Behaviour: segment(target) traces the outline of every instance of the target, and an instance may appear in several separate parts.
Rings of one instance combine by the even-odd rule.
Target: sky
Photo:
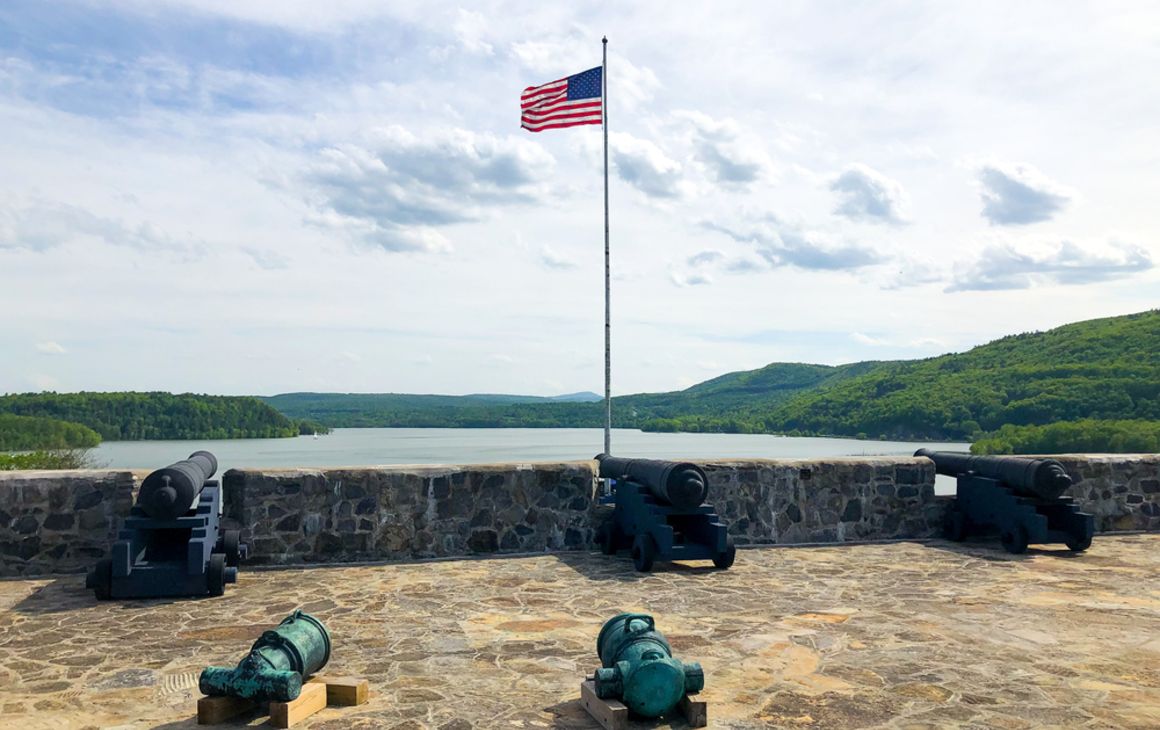
[[[290,391],[555,394],[603,390],[603,179],[601,126],[528,133],[519,126],[519,92],[601,64],[601,35],[607,35],[614,394],[680,389],[715,376],[780,361],[826,363],[926,357],[963,350],[1005,335],[1154,308],[1160,304],[1160,10],[1153,2],[856,2],[588,3],[299,0],[4,0],[0,19],[0,392],[134,390],[266,395]]]

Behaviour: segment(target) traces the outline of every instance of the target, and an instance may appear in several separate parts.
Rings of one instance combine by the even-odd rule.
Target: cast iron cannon
[[[326,627],[316,618],[299,610],[287,617],[275,629],[264,631],[252,646],[250,652],[235,668],[209,666],[200,674],[199,687],[202,693],[209,696],[233,696],[246,699],[288,702],[298,698],[305,679],[325,666],[330,659],[331,641]]]
[[[599,633],[596,647],[603,666],[595,672],[594,683],[597,696],[603,699],[618,699],[637,715],[649,718],[659,717],[674,708],[686,694],[700,692],[704,687],[704,674],[699,662],[686,662],[673,658],[671,648],[664,636],[656,630],[653,616],[643,614],[621,613],[606,622]]]
[[[86,579],[86,587],[93,589],[98,599],[123,598],[149,598],[173,596],[222,595],[226,584],[235,582],[239,563],[246,555],[246,546],[240,543],[240,531],[221,529],[223,497],[219,482],[211,478],[217,469],[217,460],[211,453],[199,450],[186,459],[150,473],[144,480],[135,504],[125,521],[108,558],[98,561]]]
[[[1011,553],[1024,553],[1030,543],[1064,542],[1072,551],[1085,551],[1090,545],[1094,531],[1094,515],[1079,511],[1073,499],[1062,495],[1073,482],[1061,463],[1053,459],[1010,456],[974,456],[969,454],[921,449],[914,454],[932,459],[938,474],[957,477],[956,500],[947,509],[944,524],[946,538],[958,541],[969,535],[998,531],[1003,547]]]
[[[706,473],[698,466],[685,462],[622,458],[601,454],[596,457],[599,463],[599,476],[610,481],[612,494],[602,501],[616,505],[611,519],[600,528],[598,539],[603,553],[613,555],[622,547],[630,547],[635,569],[644,572],[650,571],[655,560],[711,559],[718,568],[728,568],[734,563],[736,550],[726,528],[711,505],[704,503],[708,490]]]
[[[192,508],[206,484],[217,471],[218,465],[215,455],[207,451],[196,451],[186,459],[150,473],[143,482],[137,498],[137,503],[147,515],[156,519],[174,519],[186,513]]]

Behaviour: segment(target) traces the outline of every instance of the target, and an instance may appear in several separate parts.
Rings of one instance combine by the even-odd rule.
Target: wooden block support
[[[303,685],[301,693],[295,700],[288,702],[271,702],[269,706],[269,716],[270,724],[278,728],[287,728],[326,707],[327,703],[327,690],[326,685],[308,683]]]
[[[680,711],[684,716],[690,727],[697,728],[707,726],[707,703],[694,699],[689,695],[685,695],[680,702],[678,706]]]
[[[625,705],[617,700],[608,700],[599,698],[596,693],[593,680],[584,680],[581,685],[581,694],[580,701],[585,710],[606,730],[622,730],[627,727],[628,709]]]
[[[231,719],[239,715],[253,710],[258,704],[252,700],[226,696],[207,696],[199,699],[197,705],[197,724],[217,724]]]
[[[361,705],[367,702],[369,694],[369,680],[352,677],[326,676],[315,676],[308,681],[309,684],[325,684],[327,694],[327,704],[331,706],[354,706]]]

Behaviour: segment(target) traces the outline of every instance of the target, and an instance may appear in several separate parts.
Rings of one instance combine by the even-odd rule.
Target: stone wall
[[[85,571],[98,559],[107,555],[123,517],[129,513],[135,484],[134,475],[127,471],[104,471],[26,472],[0,472],[0,576],[29,575]]]
[[[226,524],[243,528],[253,564],[366,561],[587,549],[610,508],[595,500],[595,461],[556,464],[404,467],[319,470],[230,470],[224,475]],[[934,468],[930,460],[905,457],[861,457],[842,459],[766,461],[717,461],[703,464],[710,479],[710,499],[738,544],[781,544],[937,537],[948,498],[934,496]],[[122,519],[128,513],[140,473],[102,472],[0,472],[0,576],[82,572],[107,553]],[[1095,513],[1097,531],[1160,530],[1160,455],[1058,456],[1076,481],[1071,491],[1085,510]]]
[[[1053,457],[1062,462],[1074,482],[1068,492],[1086,511],[1095,514],[1096,532],[1139,530],[1160,531],[1160,454],[1148,455],[1065,455]]]
[[[710,480],[710,500],[726,523],[737,544],[783,544],[933,537],[940,531],[944,506],[934,495],[934,466],[929,460],[901,457],[861,457],[823,460],[802,460],[710,462],[703,465]]]
[[[424,467],[394,467],[387,469],[228,471],[224,477],[227,516],[243,528],[243,538],[249,545],[251,563],[261,564],[447,557],[502,552],[531,552],[587,548],[593,540],[592,513],[593,472],[590,461],[560,464]]]

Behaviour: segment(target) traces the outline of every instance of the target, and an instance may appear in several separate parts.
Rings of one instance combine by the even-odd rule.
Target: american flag
[[[596,67],[565,78],[539,86],[526,88],[521,95],[521,126],[532,132],[582,125],[602,124],[602,67]]]

